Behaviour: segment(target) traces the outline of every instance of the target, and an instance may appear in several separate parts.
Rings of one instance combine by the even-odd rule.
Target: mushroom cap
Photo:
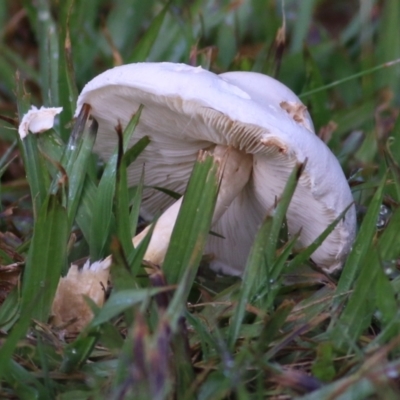
[[[243,271],[250,248],[260,223],[282,193],[289,175],[297,162],[307,162],[287,212],[288,231],[292,234],[300,233],[298,247],[308,246],[353,200],[351,192],[339,163],[327,146],[315,135],[311,119],[305,107],[293,92],[275,79],[254,72],[231,72],[218,75],[198,67],[172,63],[139,63],[116,67],[97,76],[84,87],[78,99],[76,116],[84,103],[90,104],[92,116],[100,123],[95,149],[106,160],[111,154],[117,141],[115,128],[120,122],[124,128],[141,103],[144,107],[132,143],[146,135],[152,140],[129,170],[129,184],[134,185],[138,183],[145,163],[145,186],[160,186],[183,194],[198,151],[217,144],[231,146],[253,155],[253,171],[250,180],[213,227],[223,238],[211,234],[205,250],[214,255],[212,267],[221,272],[240,275]],[[312,256],[314,263],[330,272],[340,268],[355,236],[355,209],[352,205],[345,217]],[[144,195],[142,206],[144,216],[148,218],[168,207],[174,201],[163,193],[149,188]]]

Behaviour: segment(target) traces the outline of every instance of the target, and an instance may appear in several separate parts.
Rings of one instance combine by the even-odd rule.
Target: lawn
[[[400,399],[400,33],[400,2],[396,0],[280,0],[112,0],[4,0],[0,4],[0,399],[298,399],[311,400]],[[200,66],[217,74],[229,71],[257,71],[277,78],[296,93],[309,110],[316,132],[338,159],[352,192],[357,216],[357,234],[340,273],[329,275],[309,259],[341,220],[343,213],[307,248],[295,248],[296,235],[287,234],[286,213],[305,166],[297,162],[268,216],[264,216],[251,247],[241,278],[216,274],[210,267],[210,255],[203,252],[208,235],[215,235],[212,224],[220,177],[219,164],[210,153],[201,153],[193,168],[161,268],[145,257],[153,227],[139,244],[130,240],[145,227],[140,205],[146,188],[146,170],[134,187],[128,184],[129,171],[151,142],[146,136],[132,144],[144,108],[139,107],[127,126],[117,127],[110,159],[102,160],[93,150],[97,132],[97,123],[88,121],[89,109],[75,116],[77,98],[86,83],[102,72],[119,65],[146,61],[165,61]],[[51,130],[21,139],[18,133],[19,122],[32,106],[63,107]],[[81,271],[63,296],[58,289],[59,281],[77,266],[106,259],[111,254],[113,263],[101,278],[90,272]],[[74,292],[92,280],[105,303]],[[57,321],[56,301],[75,317],[72,321]],[[175,198],[178,194],[158,186],[157,190]]]

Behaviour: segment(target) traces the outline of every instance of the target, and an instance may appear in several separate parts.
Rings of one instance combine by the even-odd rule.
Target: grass
[[[362,2],[310,0],[281,2],[257,0],[239,2],[204,0],[185,1],[125,0],[49,1],[0,1],[0,77],[0,170],[1,180],[0,259],[0,397],[6,399],[267,399],[398,399],[400,394],[400,314],[399,310],[400,208],[400,65],[391,62],[400,58],[398,27],[400,3],[396,0]],[[265,218],[253,245],[242,280],[216,276],[208,271],[201,252],[211,221],[217,187],[217,167],[210,157],[201,157],[195,165],[165,261],[166,274],[159,270],[148,279],[142,261],[148,238],[135,249],[128,238],[137,230],[142,186],[127,188],[126,169],[149,142],[146,138],[130,149],[127,145],[141,110],[121,135],[113,156],[101,169],[92,151],[97,126],[88,124],[84,111],[73,128],[72,122],[77,95],[85,83],[101,71],[121,63],[163,60],[199,64],[214,71],[252,70],[274,75],[298,93],[311,112],[317,132],[326,140],[349,178],[357,206],[359,227],[356,240],[339,278],[328,277],[312,269],[308,260],[311,249],[292,257],[293,240],[282,245],[280,228],[299,172],[295,169],[272,216]],[[95,316],[84,331],[75,336],[53,328],[48,320],[59,277],[65,275],[71,262],[90,255],[94,261],[113,253],[114,263],[111,269],[112,289],[103,308],[90,303]],[[54,130],[18,140],[16,115],[21,118],[31,104],[65,107]],[[282,25],[286,31],[285,41],[275,39]]]

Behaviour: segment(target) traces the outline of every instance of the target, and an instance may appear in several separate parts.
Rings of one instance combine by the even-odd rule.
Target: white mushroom
[[[129,171],[129,183],[134,186],[139,180],[145,163],[145,185],[163,187],[180,193],[184,192],[198,150],[215,148],[216,153],[224,153],[229,146],[234,149],[227,162],[227,168],[236,171],[231,165],[239,165],[244,172],[244,178],[236,178],[234,173],[225,175],[213,222],[213,230],[224,237],[210,235],[205,251],[214,255],[212,267],[221,272],[240,275],[243,271],[250,248],[260,222],[272,208],[277,197],[281,195],[289,175],[297,162],[308,160],[288,210],[287,217],[289,233],[295,234],[301,231],[298,246],[308,246],[353,201],[350,189],[338,161],[324,143],[315,135],[311,119],[305,107],[294,93],[280,82],[261,74],[248,72],[231,72],[218,75],[198,67],[169,63],[139,63],[113,68],[96,77],[86,85],[78,99],[77,114],[84,103],[90,104],[92,114],[99,124],[96,151],[104,158],[110,157],[117,139],[115,128],[119,121],[124,127],[140,104],[144,105],[139,124],[134,135],[134,141],[146,135],[152,140]],[[312,256],[313,261],[329,273],[339,269],[351,246],[355,233],[355,210],[352,206],[345,217]],[[154,189],[146,189],[143,201],[143,214],[148,218],[167,209],[174,201],[163,193]],[[177,213],[179,206],[175,205],[165,216],[166,225],[172,229],[173,223],[169,218]],[[168,240],[169,232],[162,240]],[[156,260],[162,262],[162,254]],[[250,163],[250,170],[245,166]]]
[[[30,109],[23,117],[19,126],[18,131],[21,139],[25,138],[29,132],[36,133],[40,133],[50,129],[54,126],[54,120],[56,115],[62,112],[63,108],[62,107],[54,108],[48,108],[43,106],[39,109],[32,105]]]

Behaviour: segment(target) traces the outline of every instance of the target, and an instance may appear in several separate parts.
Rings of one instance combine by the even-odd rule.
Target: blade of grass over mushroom
[[[126,203],[124,207],[120,204],[117,205],[117,220],[118,218],[118,213],[122,212],[123,209],[128,210],[128,203],[129,191],[127,187],[127,168],[140,154],[146,147],[150,143],[150,139],[146,136],[138,140],[132,147],[126,150],[130,138],[134,132],[140,117],[142,106],[139,109],[125,130],[124,137],[124,151],[127,150],[123,155],[120,166],[117,170],[118,187],[117,188],[117,200],[124,198]],[[120,223],[124,224],[129,221],[130,236],[133,237],[136,233],[136,228],[140,210],[141,197],[143,189],[143,183],[144,177],[142,173],[142,177],[137,187],[133,201],[133,205],[129,217],[125,215],[120,216]],[[126,254],[129,254],[132,250],[131,246],[126,244],[125,247]],[[128,238],[127,232],[120,232],[120,235],[124,235],[124,237]],[[126,186],[126,190],[122,189]]]
[[[265,249],[265,244],[270,236],[272,228],[273,220],[272,216],[267,216],[260,228],[254,240],[246,265],[243,275],[237,303],[229,328],[227,340],[228,346],[231,350],[235,347],[236,341],[238,337],[241,325],[245,315],[246,307],[255,291],[255,289],[257,282],[260,278],[260,274],[264,277],[268,268]]]
[[[78,150],[82,144],[83,138],[85,135],[85,128],[88,121],[89,116],[90,112],[90,106],[85,104],[82,108],[81,112],[77,118],[71,133],[67,144],[64,149],[60,162],[64,167],[67,172],[69,172],[74,164],[76,159],[78,155]],[[57,189],[57,185],[51,189],[55,193]]]
[[[79,206],[84,185],[87,171],[90,160],[92,150],[96,139],[97,127],[97,122],[92,119],[90,126],[86,128],[78,150],[78,154],[73,165],[69,164],[70,169],[67,170],[68,178],[68,199],[67,208],[69,221],[71,225],[75,218],[77,210]]]
[[[174,191],[164,188],[157,186],[145,186],[145,188],[151,188],[166,194],[167,195],[176,200],[183,196],[182,195]]]
[[[124,254],[130,254],[133,249],[133,245],[131,237],[131,231],[129,213],[128,182],[127,184],[127,166],[126,159],[123,153],[123,143],[122,132],[120,132],[119,139],[120,147],[118,157],[117,165],[115,203],[115,208],[116,226],[117,236],[121,244]]]
[[[306,248],[294,257],[289,263],[287,268],[288,272],[293,270],[305,262],[310,259],[311,256],[315,251],[324,241],[334,229],[337,225],[345,216],[348,211],[354,204],[350,204],[323,232]]]
[[[262,290],[265,288],[265,282],[268,281],[268,287],[277,278],[272,276],[274,264],[276,260],[276,249],[279,237],[279,233],[292,197],[305,165],[299,163],[294,168],[288,179],[283,192],[274,209],[271,216],[267,216],[260,229],[256,237],[246,265],[239,296],[238,303],[233,316],[229,331],[228,340],[229,348],[233,349],[237,339],[239,332],[246,310],[246,305],[254,298],[256,303],[261,300],[265,307],[265,302],[260,297],[261,293],[267,294],[270,293]],[[270,296],[267,304],[271,304],[274,296]],[[279,264],[282,268],[284,264],[281,259]],[[283,254],[289,256],[288,251]],[[275,296],[278,291],[273,290]],[[276,268],[275,273],[279,272]]]
[[[91,232],[89,236],[90,258],[93,260],[97,260],[102,258],[107,254],[106,245],[109,234],[112,218],[113,201],[115,192],[115,186],[116,182],[115,178],[117,162],[117,157],[115,153],[108,161],[104,170],[95,194],[95,198],[91,215]]]
[[[272,306],[276,296],[280,288],[280,282],[277,280],[281,277],[284,270],[287,265],[288,260],[297,241],[299,237],[299,234],[297,234],[279,250],[279,255],[276,260],[273,264],[269,275],[265,277],[258,286],[259,289],[255,291],[255,293],[252,299],[249,300],[253,303],[258,299],[262,299],[266,296],[266,300],[263,303],[263,309],[268,309]]]
[[[131,273],[129,265],[124,253],[120,241],[114,237],[111,244],[111,252],[113,264],[110,270],[112,278],[114,292],[115,291],[134,289],[137,288],[137,283],[134,278],[134,275]]]
[[[32,303],[36,305],[30,316],[45,323],[48,319],[53,299],[63,267],[66,261],[66,251],[69,232],[67,214],[65,208],[61,206],[56,196],[49,196],[42,206],[35,224],[34,232],[24,273],[24,279],[22,289],[22,310],[29,308]]]
[[[34,215],[37,216],[38,212],[46,198],[50,180],[45,166],[44,161],[39,152],[37,144],[38,138],[33,135],[29,135],[23,140],[19,140],[19,146],[31,192],[32,200],[34,204]],[[28,112],[30,105],[30,95],[26,93],[19,74],[17,72],[16,80],[17,100],[19,119],[22,120],[23,115]]]
[[[211,225],[218,189],[218,175],[220,171],[220,165],[215,161],[213,156],[206,152],[201,152],[194,166],[171,237],[170,242],[163,265],[168,283],[173,284],[178,283],[183,275],[185,270],[190,270],[192,278],[186,289],[188,294],[197,270]]]
[[[340,294],[348,291],[351,287],[362,267],[361,260],[370,247],[376,231],[376,222],[378,218],[380,206],[382,202],[383,192],[386,182],[386,173],[382,179],[379,186],[374,195],[369,205],[367,213],[360,227],[360,229],[342,271],[340,279],[337,286],[336,294]],[[337,306],[344,300],[339,297],[333,302]]]
[[[56,175],[53,180],[50,191],[53,195],[58,192],[60,183],[64,180],[62,174],[66,174],[68,178],[67,187],[68,185],[68,192],[64,206],[67,206],[69,221],[72,226],[76,213],[77,209],[80,203],[81,195],[84,185],[87,170],[90,159],[90,155],[96,138],[97,128],[97,122],[93,119],[90,124],[87,124],[90,108],[85,105],[82,109],[82,111],[78,117],[67,145],[65,146],[60,163],[64,166],[64,170]]]
[[[90,240],[90,254],[92,259],[96,260],[102,258],[106,255],[106,245],[109,234],[109,230],[113,216],[112,214],[116,185],[116,181],[115,177],[117,172],[118,146],[116,146],[114,154],[109,158],[98,186],[92,216],[103,216],[100,218],[92,218],[92,222]],[[133,115],[124,132],[123,137],[123,149],[126,150],[132,136],[139,120],[142,107],[139,107],[138,111]],[[139,140],[134,146],[127,151],[127,158],[128,162],[132,162],[136,158],[149,142],[149,138],[145,137]]]
[[[129,214],[130,232],[132,238],[136,235],[138,222],[139,221],[141,201],[143,192],[144,182],[144,170],[143,170],[141,178],[138,184],[135,189],[135,192],[132,198],[130,216]]]
[[[154,17],[150,25],[147,29],[146,32],[135,46],[134,50],[128,58],[128,63],[137,62],[142,62],[146,60],[151,51],[152,47],[158,36],[165,17],[169,9],[170,5],[170,1],[168,1],[158,15]]]
[[[295,190],[297,186],[298,181],[300,178],[306,164],[306,162],[302,164],[298,162],[288,178],[283,192],[278,200],[276,205],[271,213],[272,217],[272,224],[265,247],[268,275],[270,275],[272,266],[276,257],[276,250],[280,231],[285,218],[286,213]]]
[[[97,188],[91,178],[87,174],[85,178],[84,184],[76,213],[76,221],[84,236],[88,244],[90,244],[92,219],[94,218],[93,210],[95,209],[95,204],[96,198]]]
[[[129,264],[124,253],[120,242],[114,237],[111,244],[111,251],[112,261],[111,274],[113,285],[113,289],[114,293],[124,290],[131,290],[136,289],[140,287],[137,280],[135,275],[132,272]],[[129,309],[124,312],[125,321],[127,326],[131,326],[133,322],[133,315],[132,310]]]
[[[154,222],[153,224],[150,227],[146,235],[136,248],[127,256],[128,258],[127,260],[130,266],[130,270],[132,275],[139,281],[138,275],[141,273],[142,263],[144,259],[145,254],[150,242],[155,226]],[[154,221],[156,224],[156,220]]]
[[[135,143],[131,148],[127,149],[124,155],[125,159],[126,166],[129,167],[130,164],[133,163],[140,154],[146,147],[150,142],[150,140],[148,136],[144,136]],[[126,143],[125,139],[123,143]],[[126,146],[126,144],[123,145]]]
[[[129,153],[130,150],[133,154],[128,156],[127,165],[134,161],[147,144],[148,137],[145,137],[139,140],[129,151],[127,150],[131,139],[139,122],[142,110],[143,110],[143,105],[140,105],[137,110],[132,116],[128,124],[124,130],[123,135],[123,151]],[[142,145],[144,146],[142,150],[140,150]],[[141,142],[141,145],[138,145],[139,142]],[[132,150],[135,148],[137,150]]]

